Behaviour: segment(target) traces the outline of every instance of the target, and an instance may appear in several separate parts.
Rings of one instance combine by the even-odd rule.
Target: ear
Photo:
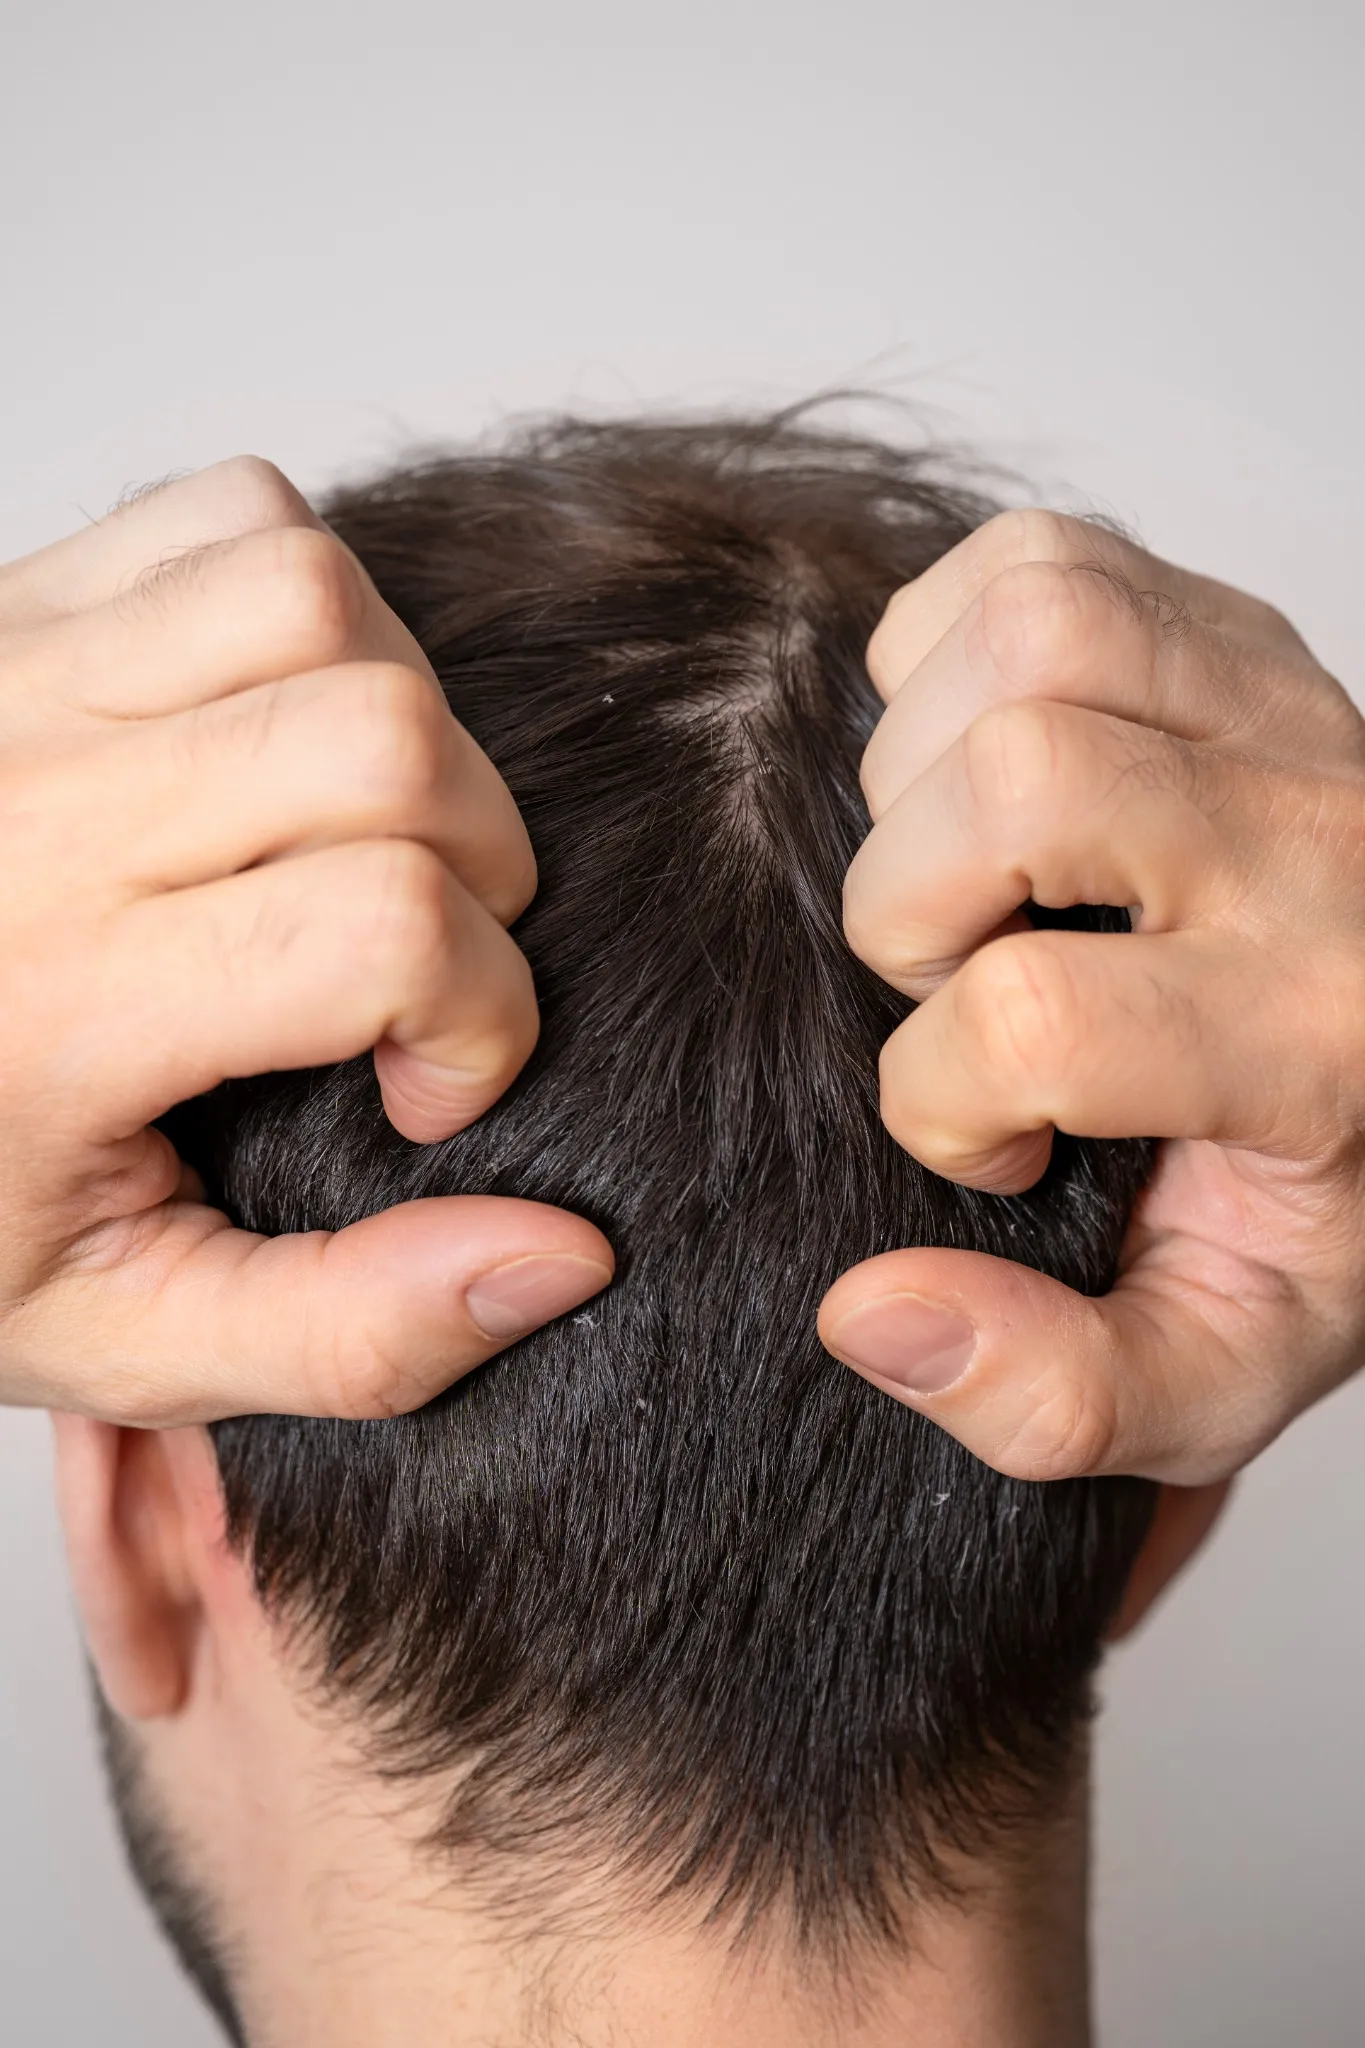
[[[244,1570],[226,1546],[221,1486],[207,1431],[197,1427],[162,1431],[130,1429],[66,1414],[53,1414],[57,1494],[75,1592],[90,1653],[106,1698],[119,1715],[136,1720],[176,1714],[186,1702],[204,1630],[220,1616]]]
[[[1162,1484],[1151,1526],[1134,1564],[1119,1611],[1107,1634],[1110,1642],[1122,1639],[1142,1622],[1152,1606],[1203,1546],[1226,1505],[1233,1481],[1227,1480],[1192,1488]]]

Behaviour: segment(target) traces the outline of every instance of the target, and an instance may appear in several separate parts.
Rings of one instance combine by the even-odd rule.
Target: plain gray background
[[[1273,597],[1351,687],[1362,687],[1360,479],[1365,467],[1361,14],[1351,5],[900,4],[464,5],[200,6],[46,1],[0,25],[0,555],[24,551],[104,510],[126,485],[252,447],[313,486],[420,439],[487,426],[509,411],[568,400],[599,407],[789,398],[831,381],[875,382],[931,406],[940,431],[974,438],[1053,497],[1118,513],[1158,549]],[[1100,1749],[1097,1965],[1107,2048],[1340,2048],[1365,2038],[1359,1868],[1365,1855],[1364,1386],[1357,1383],[1301,1425],[1255,1467],[1209,1557],[1137,1643],[1113,1659]],[[48,1487],[45,1422],[23,1414],[0,1418],[0,2034],[17,2048],[198,2048],[216,2038],[177,1979],[121,1872],[92,1759],[81,1671]]]

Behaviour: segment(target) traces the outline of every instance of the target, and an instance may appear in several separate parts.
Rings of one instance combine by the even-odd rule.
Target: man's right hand
[[[535,860],[510,794],[486,757],[450,715],[429,664],[355,560],[274,467],[248,458],[176,482],[0,573],[0,1402],[49,1405],[136,1425],[184,1423],[255,1410],[363,1416],[410,1409],[511,1340],[599,1291],[613,1270],[610,1247],[588,1222],[531,1202],[457,1196],[409,1203],[340,1231],[266,1239],[237,1229],[209,1206],[153,1119],[226,1078],[339,1060],[373,1048],[387,1113],[409,1139],[432,1142],[472,1122],[512,1081],[536,1041],[537,1015],[529,968],[506,929],[534,893]]]

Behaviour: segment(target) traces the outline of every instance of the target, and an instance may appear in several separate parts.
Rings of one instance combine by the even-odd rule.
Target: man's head
[[[877,1118],[877,1051],[905,1006],[851,956],[840,931],[841,876],[866,829],[857,765],[879,707],[862,665],[866,640],[890,592],[947,551],[988,509],[940,482],[922,457],[781,422],[681,427],[552,425],[490,453],[435,461],[339,496],[329,516],[426,650],[458,716],[492,757],[522,809],[540,865],[540,892],[516,932],[533,966],[544,1019],[540,1050],[497,1108],[449,1142],[418,1148],[385,1122],[370,1062],[225,1086],[172,1120],[177,1143],[235,1219],[264,1232],[338,1227],[392,1203],[437,1193],[490,1192],[553,1201],[599,1222],[617,1248],[618,1279],[591,1307],[519,1343],[417,1414],[361,1424],[253,1417],[220,1425],[165,1476],[155,1445],[124,1449],[127,1501],[111,1520],[214,1526],[224,1499],[231,1546],[165,1569],[167,1613],[194,1602],[251,1649],[194,1667],[218,1708],[248,1667],[273,1677],[346,1770],[401,1800],[417,1857],[499,1914],[563,1927],[605,1898],[753,1934],[779,1928],[794,1957],[828,1963],[900,1942],[964,1867],[1001,1853],[1065,1804],[1080,1764],[1092,1668],[1152,1514],[1153,1488],[1127,1479],[1032,1485],[989,1472],[942,1432],[830,1360],[815,1335],[821,1293],[851,1263],[901,1243],[957,1244],[1021,1259],[1091,1291],[1106,1285],[1148,1156],[1144,1146],[1061,1141],[1044,1182],[1016,1199],[983,1196],[930,1177],[892,1143]],[[185,1701],[131,1726],[151,1692],[111,1680],[109,1599],[86,1595],[123,1780],[140,1782],[134,1830],[145,1875],[176,1903],[182,1940],[222,2006],[251,1959],[183,1775]],[[242,1807],[269,1780],[278,1715],[221,1744],[215,1798]],[[87,1490],[72,1548],[88,1585],[92,1549],[115,1548]],[[187,1868],[202,1894],[199,1928],[187,1926]]]

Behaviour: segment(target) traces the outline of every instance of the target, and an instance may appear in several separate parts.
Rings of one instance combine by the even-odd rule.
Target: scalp
[[[504,448],[391,474],[330,508],[339,530],[425,648],[455,710],[509,782],[541,864],[540,892],[517,928],[542,1000],[543,1040],[518,1081],[480,1123],[443,1145],[410,1147],[384,1123],[368,1063],[232,1086],[199,1108],[185,1143],[234,1214],[258,1229],[331,1227],[421,1193],[492,1192],[558,1202],[599,1222],[618,1251],[618,1282],[588,1310],[522,1342],[417,1414],[366,1425],[251,1418],[216,1431],[234,1534],[252,1550],[263,1595],[303,1624],[320,1682],[364,1723],[391,1767],[458,1784],[433,1826],[449,1853],[515,1880],[597,1862],[741,1920],[782,1908],[816,1945],[900,1928],[906,1902],[943,1882],[942,1849],[1016,1824],[1070,1769],[1100,1637],[1150,1509],[1149,1489],[1126,1481],[1034,1486],[987,1471],[942,1432],[831,1361],[815,1335],[818,1299],[840,1269],[899,1243],[956,1243],[1027,1260],[1084,1289],[1105,1286],[1146,1157],[1141,1147],[1059,1143],[1053,1169],[1029,1195],[998,1201],[935,1179],[898,1150],[877,1113],[877,1053],[907,1004],[850,954],[841,929],[841,878],[867,826],[857,766],[878,709],[863,650],[890,593],[961,538],[976,508],[932,479],[926,456],[781,422],[597,428],[567,421]]]

